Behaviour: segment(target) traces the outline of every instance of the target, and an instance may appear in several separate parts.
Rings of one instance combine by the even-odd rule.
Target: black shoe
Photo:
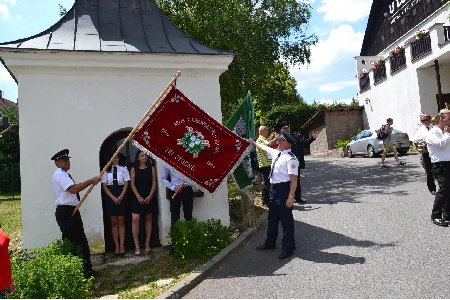
[[[436,195],[436,191],[431,191],[429,192],[433,195]]]
[[[275,249],[275,246],[272,246],[270,247],[265,244],[262,245],[257,247],[256,249],[258,250],[262,250]]]
[[[294,202],[305,204],[306,202],[306,200],[298,199]]]
[[[441,219],[432,219],[433,223],[436,225],[446,227],[448,226],[450,222],[449,221],[445,221]]]
[[[289,257],[293,254],[293,251],[284,252],[284,250],[279,256],[278,258],[281,259],[285,259]]]

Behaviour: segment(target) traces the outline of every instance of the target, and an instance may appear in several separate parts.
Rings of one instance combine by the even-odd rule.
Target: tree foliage
[[[209,46],[222,50],[232,52],[237,54],[227,71],[220,76],[223,120],[227,120],[249,90],[251,91],[256,103],[262,103],[258,106],[268,105],[272,106],[285,100],[285,91],[280,94],[265,89],[276,86],[276,80],[281,79],[291,85],[295,81],[286,70],[286,66],[290,64],[304,64],[309,62],[310,54],[310,46],[316,42],[317,38],[313,35],[309,36],[305,35],[305,27],[308,23],[311,8],[309,4],[295,0],[156,0],[159,6],[176,26],[182,30],[188,35]],[[281,57],[284,63],[278,63]],[[281,67],[285,69],[283,73]]]
[[[19,137],[19,132],[15,129],[11,129],[0,138],[0,164],[11,163],[20,163]],[[8,118],[8,122],[19,122],[19,117],[18,110],[17,106],[8,106],[10,107],[5,107],[0,111],[0,115]]]
[[[292,104],[280,105],[275,107],[266,114],[261,120],[261,124],[265,125],[272,129],[280,130],[280,124],[284,121],[288,121],[291,125],[291,130],[300,130],[303,136],[308,136],[308,132],[300,128],[312,117],[321,110],[327,110],[348,107],[354,106],[358,106],[355,102],[349,106],[344,104],[327,105],[323,104],[317,104],[309,105],[305,103],[300,103],[298,104]]]

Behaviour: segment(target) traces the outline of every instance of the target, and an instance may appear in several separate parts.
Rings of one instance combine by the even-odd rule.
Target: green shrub
[[[184,259],[200,259],[207,260],[211,258],[228,245],[231,241],[228,230],[228,228],[222,225],[220,220],[211,219],[201,222],[194,218],[190,221],[184,221],[180,220],[176,222],[170,231],[170,235],[175,256]]]
[[[83,261],[79,249],[75,249],[71,242],[58,240],[53,242],[47,246],[42,248],[32,249],[28,252],[22,251],[11,256],[12,276],[16,285],[16,290],[14,294],[10,295],[8,293],[8,298],[37,298],[41,299],[52,298],[85,298],[89,297],[89,289],[91,288],[94,278],[85,279]],[[76,255],[71,254],[76,252]]]
[[[345,148],[347,144],[351,142],[356,136],[358,134],[363,130],[360,128],[359,127],[357,134],[352,136],[347,140],[338,140],[337,144],[334,145],[334,148],[337,149],[341,148]]]

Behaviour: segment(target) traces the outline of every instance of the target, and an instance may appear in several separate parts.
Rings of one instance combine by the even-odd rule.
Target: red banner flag
[[[216,121],[194,103],[174,86],[150,115],[148,119],[136,133],[133,138],[135,142],[172,167],[212,194],[240,160],[247,148],[250,144]]]

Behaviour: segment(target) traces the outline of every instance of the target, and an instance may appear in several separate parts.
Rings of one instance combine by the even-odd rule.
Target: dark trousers
[[[301,168],[299,165],[298,170],[297,183],[297,187],[295,193],[295,200],[297,201],[302,199],[301,195],[301,191],[300,176],[300,172]]]
[[[289,252],[295,250],[294,223],[292,208],[286,208],[286,202],[289,194],[290,182],[287,182],[273,185],[271,189],[271,195],[269,203],[268,222],[267,239],[266,237],[265,245],[269,247],[274,247],[278,236],[278,224],[280,221],[283,229],[282,246],[282,251]]]
[[[427,179],[427,185],[429,192],[436,191],[436,185],[434,179],[434,177],[432,171],[432,165],[431,160],[429,156],[429,153],[422,153],[422,157],[424,164],[425,169],[427,174],[426,173]]]
[[[63,240],[67,239],[74,244],[81,247],[82,254],[85,261],[84,263],[86,271],[91,270],[90,251],[87,239],[84,230],[82,219],[79,210],[72,218],[72,214],[76,206],[58,205],[55,214],[56,220],[61,231]]]
[[[450,160],[445,162],[440,162],[432,164],[432,172],[438,183],[439,189],[436,193],[435,199],[432,211],[431,218],[433,219],[437,218],[441,218],[445,220],[450,220]]]
[[[184,219],[188,221],[192,219],[193,203],[193,191],[191,186],[187,186],[182,188],[181,192],[176,195],[174,199],[170,199],[171,224],[172,227],[180,218],[180,213],[181,205],[183,205]]]
[[[270,190],[271,186],[269,177],[271,168],[271,166],[268,166],[260,168],[260,170],[262,173],[263,186],[262,189],[262,197],[263,203],[267,205],[269,203],[270,197]]]

